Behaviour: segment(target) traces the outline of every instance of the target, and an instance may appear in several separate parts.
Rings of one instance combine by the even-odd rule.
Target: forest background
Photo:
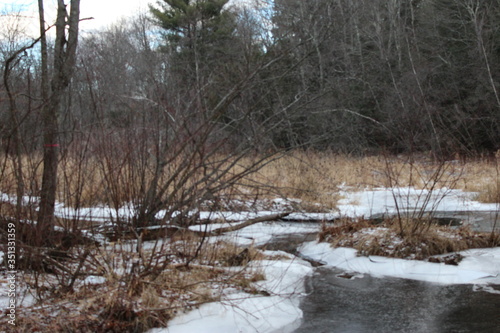
[[[220,266],[217,256],[205,249],[207,236],[186,240],[183,250],[178,252],[175,237],[160,246],[145,247],[142,241],[172,236],[174,226],[192,236],[189,227],[202,222],[200,212],[272,210],[276,198],[287,198],[286,215],[290,211],[333,212],[344,186],[397,188],[411,186],[431,191],[442,186],[480,192],[481,201],[499,202],[500,96],[500,2],[492,0],[255,0],[242,7],[224,0],[166,0],[152,3],[148,11],[105,28],[81,31],[80,26],[92,18],[80,17],[80,0],[50,2],[57,11],[53,22],[43,16],[49,5],[39,0],[37,38],[28,37],[21,12],[5,11],[0,38],[0,226],[16,225],[18,268],[36,277],[34,290],[38,301],[72,292],[83,275],[113,276],[109,283],[117,282],[121,307],[167,273],[196,264]],[[98,234],[110,241],[135,239],[134,252],[109,251],[117,256],[111,260],[100,245],[88,241]],[[114,212],[96,221],[80,213],[89,207],[105,207]],[[119,276],[113,263],[115,259],[131,270]],[[39,274],[56,276],[49,289]],[[117,305],[111,302],[102,322],[106,322]],[[152,226],[165,233],[146,234],[145,229]],[[478,172],[471,172],[478,161],[485,162]],[[76,214],[59,214],[61,205]],[[174,314],[169,307],[161,325]],[[62,253],[71,263],[58,264]]]

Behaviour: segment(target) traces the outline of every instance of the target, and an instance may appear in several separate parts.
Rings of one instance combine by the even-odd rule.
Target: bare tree
[[[60,109],[61,100],[69,84],[74,69],[78,42],[80,7],[80,0],[70,0],[70,13],[67,12],[66,5],[63,0],[57,1],[56,35],[54,47],[54,63],[52,76],[50,80],[50,90],[48,86],[49,79],[48,74],[47,43],[45,35],[45,27],[43,1],[39,0],[39,5],[42,45],[42,95],[45,99],[42,114],[44,129],[43,145],[44,151],[44,163],[38,220],[38,244],[51,239],[43,236],[50,235],[53,228],[53,221],[57,188],[59,132],[58,117]]]

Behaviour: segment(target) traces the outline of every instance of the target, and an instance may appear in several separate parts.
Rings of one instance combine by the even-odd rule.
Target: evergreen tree
[[[229,0],[164,0],[159,2],[157,7],[151,5],[150,10],[157,24],[164,29],[165,43],[162,48],[171,56],[170,60],[173,71],[177,73],[177,77],[183,78],[186,87],[192,87],[194,83],[199,92],[206,83],[209,76],[216,71],[219,66],[228,60],[227,56],[234,38],[236,26],[236,14],[225,7]]]

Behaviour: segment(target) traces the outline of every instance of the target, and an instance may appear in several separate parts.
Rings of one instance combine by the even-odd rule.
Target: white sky
[[[81,12],[80,17],[83,18],[93,17],[95,19],[89,20],[85,20],[80,23],[80,31],[86,31],[107,27],[121,18],[135,15],[139,13],[148,11],[148,4],[156,4],[157,0],[81,0],[80,6]],[[7,25],[6,22],[13,17],[8,13],[17,12],[23,17],[22,25],[29,30],[28,34],[32,37],[38,34],[38,0],[2,0],[0,3],[0,30],[5,29]],[[55,10],[57,6],[57,0],[44,0],[46,20],[49,24],[55,20]],[[230,3],[240,3],[249,2],[249,0],[231,0]],[[69,4],[69,0],[64,1]]]
[[[148,11],[148,3],[155,3],[156,0],[82,0],[80,6],[81,11],[80,18],[87,18],[92,17],[95,19],[82,21],[79,28],[84,31],[106,27],[123,17],[132,16],[142,11]],[[37,0],[8,0],[0,2],[0,13],[6,21],[6,14],[10,12],[18,12],[24,18],[24,26],[28,26],[36,31],[38,30],[38,4]],[[53,22],[55,17],[55,9],[57,6],[57,0],[45,0],[44,3],[47,24]]]
[[[148,11],[148,3],[157,3],[153,0],[81,0],[81,18],[94,17],[94,20],[82,22],[81,27],[83,29],[94,28],[104,27],[116,21],[122,17],[132,16],[138,13]]]

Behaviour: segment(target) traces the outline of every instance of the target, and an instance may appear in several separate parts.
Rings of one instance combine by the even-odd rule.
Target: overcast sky
[[[108,26],[122,17],[131,16],[141,11],[147,11],[148,7],[148,3],[155,3],[155,0],[81,0],[81,11],[80,17],[83,18],[93,17],[95,19],[82,21],[79,27],[83,30],[89,30]],[[38,13],[38,9],[37,0],[5,0],[0,2],[0,9],[1,13],[4,18],[7,13],[12,12],[18,12],[26,21],[25,25],[37,25]],[[44,3],[46,14],[46,20],[48,23],[53,21],[55,17],[55,9],[57,5],[57,0],[45,0]]]
[[[117,20],[122,17],[131,16],[141,11],[146,11],[148,8],[148,3],[156,3],[156,0],[81,0],[81,18],[94,17],[94,22],[82,23],[82,28],[87,28],[84,26],[89,25],[89,27],[104,27]]]
[[[157,0],[81,0],[81,12],[80,17],[83,18],[93,17],[95,19],[82,21],[79,28],[84,31],[106,27],[123,17],[132,16],[142,11],[147,11],[149,3],[155,4]],[[9,12],[18,11],[25,19],[24,25],[31,25],[35,34],[38,30],[38,9],[37,0],[2,0],[0,3],[0,12],[4,19],[6,19],[5,14]],[[54,21],[55,17],[55,9],[57,6],[57,0],[45,0],[44,3],[46,14],[46,21],[49,23]],[[230,0],[233,2],[241,3],[250,0]],[[6,26],[0,22],[0,25]]]

